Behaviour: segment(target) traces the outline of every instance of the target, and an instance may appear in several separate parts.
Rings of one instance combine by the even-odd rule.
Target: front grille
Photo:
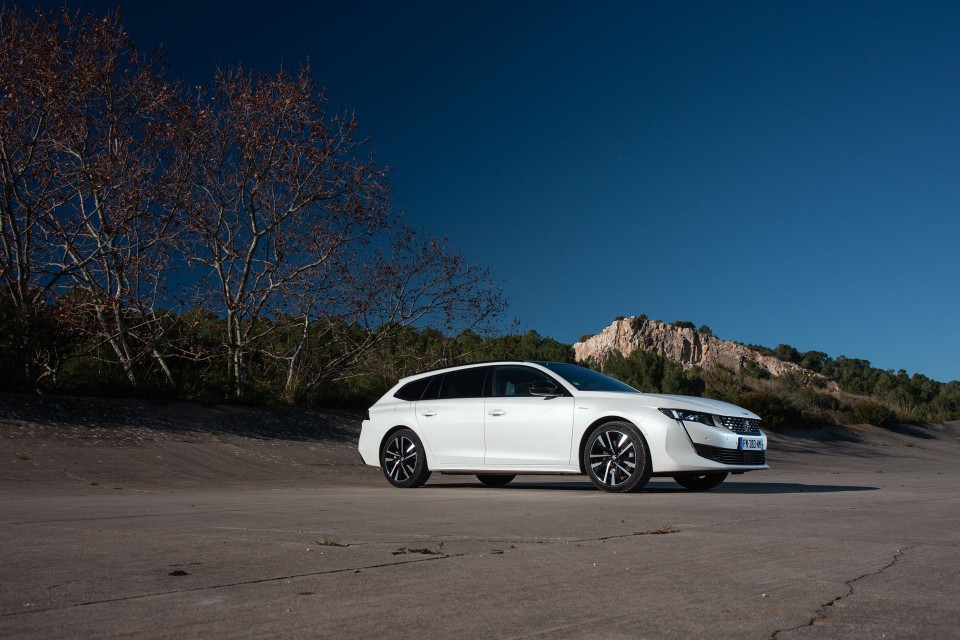
[[[716,420],[724,427],[733,432],[742,435],[761,435],[760,424],[760,420],[756,419],[745,418],[725,416],[716,416]]]
[[[694,445],[696,451],[699,456],[724,464],[733,465],[765,465],[765,451],[744,451],[715,447],[699,444]]]

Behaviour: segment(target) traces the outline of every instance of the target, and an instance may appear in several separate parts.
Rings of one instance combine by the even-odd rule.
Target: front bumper
[[[666,432],[666,457],[656,463],[654,475],[669,475],[680,472],[737,472],[767,469],[766,459],[767,437],[762,433],[739,434],[724,428],[710,426],[694,422],[672,420]],[[744,450],[741,445],[741,438],[760,439],[762,443],[760,450]]]

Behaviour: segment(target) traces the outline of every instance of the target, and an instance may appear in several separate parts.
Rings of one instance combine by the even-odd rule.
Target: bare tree
[[[201,267],[199,305],[226,318],[225,353],[233,394],[243,393],[252,354],[285,365],[285,396],[355,373],[357,365],[370,350],[402,327],[434,321],[470,326],[497,313],[503,305],[499,290],[491,285],[486,274],[439,242],[409,228],[402,215],[393,209],[385,171],[363,153],[366,142],[358,137],[356,119],[350,114],[328,114],[328,103],[314,84],[308,65],[294,77],[282,71],[267,77],[239,69],[222,71],[208,90],[198,96],[184,150],[192,159],[189,209],[190,243],[183,252]]]
[[[134,47],[117,16],[100,20],[88,16],[75,27],[76,37],[69,42],[72,74],[68,108],[56,122],[55,136],[62,152],[57,167],[61,181],[74,191],[71,198],[54,219],[53,233],[76,286],[88,292],[94,304],[89,308],[97,320],[102,335],[132,385],[139,385],[137,366],[144,357],[152,357],[171,384],[170,371],[156,344],[158,328],[155,315],[168,256],[166,252],[177,225],[177,212],[164,191],[170,125],[169,113],[177,103],[177,89],[162,78],[157,57],[144,58]]]
[[[356,120],[351,116],[326,114],[327,103],[312,81],[308,67],[294,77],[282,71],[273,76],[255,75],[240,68],[219,73],[211,87],[197,96],[183,150],[191,159],[190,199],[187,204],[190,235],[183,252],[201,267],[198,305],[223,315],[226,321],[225,350],[233,394],[242,394],[246,381],[247,358],[278,326],[278,315],[300,311],[303,291],[309,281],[315,295],[323,295],[340,273],[340,256],[363,244],[387,224],[391,216],[384,173],[370,160],[357,157],[363,141],[356,138]]]
[[[41,12],[33,19],[17,9],[3,8],[0,12],[0,178],[2,185],[0,196],[0,288],[12,315],[6,324],[12,334],[6,357],[16,357],[19,363],[21,384],[31,388],[44,378],[55,373],[57,366],[57,352],[48,348],[50,341],[39,337],[47,310],[45,304],[65,273],[44,233],[44,221],[50,218],[67,197],[62,185],[50,168],[57,151],[47,131],[52,114],[63,108],[62,81],[57,71],[65,65],[59,43],[58,22]]]
[[[282,385],[288,398],[355,374],[366,356],[404,329],[428,324],[448,333],[466,330],[498,314],[504,303],[486,273],[438,240],[412,229],[394,208],[384,170],[375,163],[351,113],[331,113],[307,66],[295,74],[258,75],[240,68],[224,71],[188,97],[164,78],[159,56],[138,53],[117,14],[103,18],[1,9],[0,18],[0,179],[0,322],[11,307],[26,345],[50,344],[37,333],[46,314],[119,365],[129,385],[136,387],[156,373],[173,385],[170,356],[223,364],[232,396],[244,393],[253,363],[284,372]],[[164,282],[172,272],[198,314],[165,316],[178,325],[173,336],[159,306],[174,299]],[[35,382],[57,368],[50,351],[24,356],[23,378]],[[223,320],[222,350],[208,352],[210,317]],[[189,316],[207,334],[191,337]]]
[[[321,391],[324,385],[367,373],[370,367],[369,357],[411,328],[428,327],[452,338],[487,326],[502,313],[506,305],[501,291],[487,271],[468,261],[464,255],[449,248],[446,239],[439,239],[405,225],[401,218],[375,242],[353,256],[354,268],[345,269],[336,295],[311,296],[311,308],[302,315],[303,331],[288,364],[286,395],[291,399],[299,388],[315,392]]]
[[[162,78],[158,56],[145,57],[136,50],[118,16],[77,18],[64,11],[57,17],[39,12],[32,21],[13,11],[4,14],[4,43],[18,55],[14,62],[5,59],[4,74],[13,80],[4,100],[5,122],[2,157],[6,197],[4,205],[4,272],[20,304],[38,304],[48,292],[75,288],[85,292],[69,310],[96,318],[97,340],[107,345],[132,386],[140,385],[144,358],[154,361],[172,384],[171,374],[158,345],[160,326],[155,316],[172,235],[176,228],[176,210],[169,205],[167,174],[178,167],[167,158],[172,116],[178,100],[177,89]],[[34,279],[38,286],[25,285]]]

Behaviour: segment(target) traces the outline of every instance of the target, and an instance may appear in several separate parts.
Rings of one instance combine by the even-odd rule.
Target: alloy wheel
[[[615,429],[608,429],[602,431],[592,444],[589,455],[589,464],[595,478],[605,487],[616,488],[627,482],[636,471],[638,458],[638,452],[633,440],[628,433]]]
[[[429,478],[431,474],[422,443],[416,433],[409,429],[401,429],[390,435],[383,445],[381,451],[381,467],[385,477],[393,485],[400,488],[410,488],[422,486]]]
[[[401,435],[392,439],[388,444],[384,453],[384,469],[390,479],[399,484],[407,482],[415,473],[419,454],[415,443],[409,438]]]

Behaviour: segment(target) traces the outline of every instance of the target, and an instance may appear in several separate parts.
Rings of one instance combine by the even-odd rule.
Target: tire
[[[596,428],[587,439],[583,452],[583,466],[592,483],[598,488],[607,492],[624,492],[639,491],[649,481],[652,471],[648,447],[643,436],[635,426],[627,422],[616,421],[603,424]]]
[[[420,487],[429,479],[431,472],[427,466],[424,450],[421,440],[411,429],[401,429],[390,434],[381,447],[380,457],[381,467],[386,478],[393,486],[401,488],[409,488]]]
[[[724,472],[712,473],[694,473],[678,474],[673,476],[674,481],[689,490],[694,491],[704,491],[712,489],[720,485],[727,478],[728,473]]]
[[[501,487],[506,485],[515,479],[516,475],[507,475],[495,474],[491,475],[479,474],[476,477],[481,483],[489,487]]]

